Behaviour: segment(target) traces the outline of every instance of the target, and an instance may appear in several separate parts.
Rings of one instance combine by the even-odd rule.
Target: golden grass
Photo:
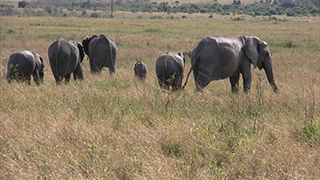
[[[0,78],[0,179],[241,179],[319,179],[318,169],[320,160],[320,110],[319,106],[320,98],[320,48],[319,23],[296,22],[246,21],[239,22],[219,19],[183,19],[179,20],[119,19],[40,18],[0,17],[1,23]],[[274,94],[266,79],[264,72],[252,68],[253,80],[250,95],[242,93],[232,95],[228,80],[216,81],[210,83],[203,93],[196,93],[192,76],[185,90],[175,93],[165,93],[160,90],[156,79],[154,63],[160,54],[169,50],[174,51],[190,52],[203,37],[214,34],[232,36],[241,34],[255,35],[268,42],[272,53],[275,78],[281,93]],[[88,60],[83,61],[85,80],[78,82],[71,81],[69,85],[56,86],[48,61],[47,50],[51,43],[60,37],[82,41],[83,36],[101,33],[109,35],[116,40],[118,47],[118,58],[116,64],[116,74],[111,78],[105,69],[101,75],[90,75]],[[44,84],[40,86],[14,83],[9,85],[4,78],[4,74],[9,56],[18,49],[34,50],[43,57],[45,64]],[[149,70],[146,83],[142,83],[134,79],[133,65],[138,59],[146,62]],[[190,69],[190,61],[188,57],[186,71]]]

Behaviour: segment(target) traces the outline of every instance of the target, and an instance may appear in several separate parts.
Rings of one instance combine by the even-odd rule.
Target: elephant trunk
[[[277,85],[276,84],[274,80],[272,65],[271,58],[267,58],[266,61],[263,62],[263,64],[262,68],[264,69],[269,83],[272,87],[274,92],[277,93],[278,91]]]

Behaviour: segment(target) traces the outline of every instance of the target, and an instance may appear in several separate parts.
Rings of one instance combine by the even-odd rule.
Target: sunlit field
[[[320,153],[320,23],[288,21],[235,21],[217,18],[157,19],[126,19],[46,18],[0,17],[0,179],[319,179]],[[202,93],[196,92],[192,74],[185,89],[174,93],[160,91],[155,72],[155,61],[163,53],[169,51],[182,51],[186,56],[185,77],[190,68],[190,54],[199,41],[205,37],[214,34],[226,36],[245,35],[255,35],[269,43],[272,56],[275,80],[279,88],[279,93],[273,93],[264,72],[252,67],[253,80],[251,92],[247,95],[242,92],[242,84],[238,94],[232,94],[229,79],[211,82]],[[56,86],[49,62],[47,52],[51,43],[61,37],[68,40],[81,41],[86,35],[105,34],[114,38],[118,47],[115,76],[110,76],[107,68],[99,75],[91,75],[87,56],[82,63],[85,78],[82,82],[73,80],[67,85]],[[30,86],[25,83],[8,84],[5,78],[7,63],[10,55],[20,49],[31,50],[40,54],[44,60],[45,66],[44,84],[38,86],[32,81]],[[148,64],[148,73],[146,82],[141,82],[135,79],[133,70],[135,62],[141,60]]]

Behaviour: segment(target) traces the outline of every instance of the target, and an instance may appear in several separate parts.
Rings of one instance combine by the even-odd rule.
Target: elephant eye
[[[265,56],[268,57],[270,53],[268,51]]]

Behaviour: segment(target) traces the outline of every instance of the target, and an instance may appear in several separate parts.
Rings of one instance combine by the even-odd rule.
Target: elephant
[[[168,52],[159,56],[159,57],[156,62],[156,72],[158,79],[159,84],[161,88],[161,89],[170,90],[170,85],[172,89],[172,91],[176,91],[180,89],[181,89],[181,87],[183,76],[185,65],[185,60],[182,52]]]
[[[52,43],[48,49],[48,54],[51,68],[57,85],[59,85],[61,81],[65,78],[65,82],[68,83],[70,80],[71,73],[73,73],[74,79],[75,80],[79,79],[82,80],[84,79],[83,71],[81,66],[81,62],[83,61],[84,56],[84,52],[83,47],[81,43],[73,40],[68,41],[62,38],[59,38],[58,40]]]
[[[102,34],[99,36],[95,35],[91,36],[87,36],[83,39],[82,44],[83,44],[85,53],[88,55],[90,64],[90,69],[91,73],[99,73],[101,72],[103,67],[108,67],[109,69],[109,73],[112,74],[115,72],[115,66],[117,54],[117,48],[115,40],[114,40],[110,37],[109,37]]]
[[[267,43],[255,36],[243,36],[225,37],[217,35],[209,36],[200,41],[191,54],[191,68],[188,74],[187,79],[193,69],[193,73],[196,86],[196,90],[201,91],[212,81],[228,78],[231,84],[231,91],[235,93],[239,91],[239,82],[240,74],[242,74],[243,82],[243,90],[246,94],[250,91],[252,78],[251,75],[251,62],[255,68],[264,69],[269,83],[273,89],[274,92],[278,92],[278,89],[274,79],[271,58],[271,54]]]
[[[139,61],[135,64],[134,68],[135,76],[140,80],[144,81],[146,80],[147,72],[147,66],[144,62],[140,61]]]
[[[22,81],[27,82],[30,86],[31,82],[31,75],[33,76],[34,82],[39,86],[42,82],[43,84],[44,70],[43,72],[44,66],[43,60],[42,58],[39,54],[32,51],[22,50],[18,50],[9,57],[7,68],[7,73],[6,77],[8,82],[11,83],[12,80],[15,80],[19,82]]]

